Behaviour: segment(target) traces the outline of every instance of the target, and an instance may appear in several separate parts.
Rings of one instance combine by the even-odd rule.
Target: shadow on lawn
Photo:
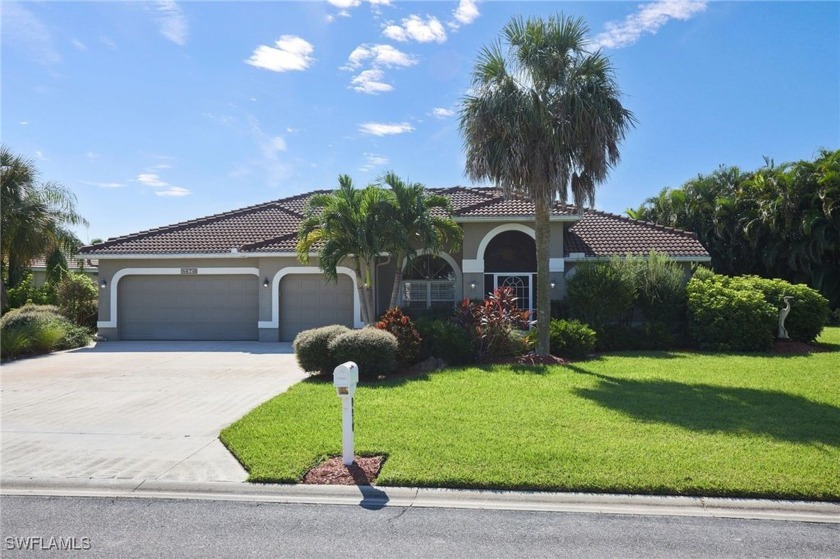
[[[802,397],[774,391],[716,386],[703,384],[693,385],[670,381],[621,379],[593,373],[572,365],[567,366],[578,373],[598,377],[599,383],[595,388],[584,388],[574,391],[580,396],[643,421],[671,424],[691,430],[711,433],[721,431],[736,433],[767,435],[779,440],[797,443],[819,443],[840,447],[840,407],[814,402]]]

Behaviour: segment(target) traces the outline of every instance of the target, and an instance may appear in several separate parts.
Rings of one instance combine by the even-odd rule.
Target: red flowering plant
[[[530,311],[520,309],[517,305],[513,289],[509,287],[501,287],[492,292],[482,302],[473,303],[466,299],[459,304],[453,317],[454,322],[464,328],[473,339],[478,359],[484,361],[495,358],[508,356],[516,353],[521,346],[513,335],[513,330],[526,330],[529,325]]]
[[[388,331],[396,337],[398,343],[397,358],[398,364],[403,367],[407,367],[415,363],[419,354],[420,350],[421,337],[408,316],[404,315],[399,307],[394,307],[387,310],[385,313],[375,325],[377,329]]]

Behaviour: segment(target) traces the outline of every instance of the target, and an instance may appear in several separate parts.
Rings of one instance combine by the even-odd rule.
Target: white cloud
[[[385,26],[383,34],[390,39],[402,42],[406,42],[411,40],[422,43],[433,42],[442,43],[446,41],[447,36],[443,26],[438,19],[433,16],[426,16],[425,20],[421,17],[417,15],[411,15],[401,20],[401,25],[391,23]]]
[[[71,42],[75,48],[79,50],[79,51],[86,52],[88,49],[87,45],[86,45],[81,41],[77,39],[73,39]]]
[[[181,197],[189,195],[191,193],[188,189],[176,186],[168,186],[168,187],[154,191],[157,196],[176,197]]]
[[[89,151],[85,153],[85,156],[88,160],[93,161],[97,160],[101,158],[101,156],[98,152]]]
[[[104,45],[111,50],[117,50],[117,47],[118,48],[116,44],[110,37],[106,36],[101,36],[100,38],[100,42]]]
[[[357,69],[364,63],[368,63],[375,67],[393,68],[394,67],[409,67],[414,65],[418,62],[417,58],[401,51],[390,45],[384,44],[362,44],[355,48],[348,57],[348,63],[341,69]]]
[[[29,122],[27,121],[20,121],[19,125],[25,126],[29,125]]]
[[[313,47],[310,43],[299,37],[292,35],[283,35],[276,42],[274,47],[262,45],[256,49],[246,63],[253,66],[276,72],[295,71],[301,71],[306,69],[315,61],[312,57]]]
[[[372,170],[377,167],[385,166],[389,162],[388,158],[379,154],[371,153],[364,153],[365,161],[359,168],[359,171],[364,172],[368,172]]]
[[[448,26],[453,29],[457,29],[463,25],[469,25],[478,18],[480,14],[477,5],[477,0],[460,0],[458,7],[454,10],[452,15],[454,20],[448,22]]]
[[[380,70],[376,69],[370,69],[362,72],[351,80],[351,86],[355,91],[368,94],[375,94],[393,91],[393,86],[387,83],[382,81],[384,77],[384,73]]]
[[[455,115],[455,111],[445,108],[433,108],[432,115],[436,118],[441,119],[448,118]]]
[[[605,31],[597,35],[593,42],[595,47],[610,48],[620,48],[631,45],[637,41],[645,33],[654,34],[671,19],[675,19],[684,21],[705,10],[707,4],[707,0],[657,0],[657,1],[641,4],[635,13],[628,16],[621,22],[606,22]]]
[[[413,131],[414,129],[408,122],[396,123],[379,123],[371,122],[361,124],[359,127],[360,132],[365,134],[378,136],[395,135],[401,134]]]
[[[125,186],[123,183],[115,182],[99,182],[79,181],[83,184],[94,186],[100,188],[108,189],[112,189],[121,188]]]
[[[191,191],[185,188],[173,185],[165,181],[156,173],[146,172],[148,173],[142,173],[137,176],[136,181],[144,185],[154,188],[156,196],[177,197],[189,195]]]
[[[346,9],[356,7],[361,4],[361,0],[327,0],[330,4],[340,9]]]
[[[8,42],[30,52],[39,63],[47,65],[60,63],[62,57],[58,51],[54,48],[51,35],[47,27],[31,12],[18,3],[12,2],[3,2],[2,9],[2,34],[3,42]]]
[[[158,15],[157,20],[160,33],[167,39],[176,44],[183,46],[186,42],[188,34],[188,26],[186,18],[178,5],[172,0],[161,0],[157,2],[157,11]]]

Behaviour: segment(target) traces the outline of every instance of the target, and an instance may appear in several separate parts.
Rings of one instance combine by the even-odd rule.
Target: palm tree
[[[75,209],[76,198],[72,192],[59,184],[53,182],[39,183],[39,174],[34,162],[14,154],[4,145],[0,149],[0,225],[2,232],[0,243],[0,265],[2,269],[2,307],[5,308],[5,289],[19,284],[33,259],[44,256],[53,267],[60,266],[66,267],[66,256],[74,254],[82,243],[69,228],[75,225],[87,225],[87,221]]]
[[[373,297],[372,280],[376,257],[384,251],[385,242],[386,218],[392,206],[387,193],[378,187],[369,186],[361,190],[355,188],[349,175],[340,175],[339,188],[331,193],[314,195],[308,202],[305,216],[300,227],[297,248],[298,260],[308,264],[311,250],[317,246],[319,267],[331,281],[337,279],[337,266],[347,258],[353,263],[363,320],[367,324],[372,324],[376,319]]]
[[[416,254],[415,249],[420,247],[433,254],[437,254],[446,248],[459,248],[463,235],[462,229],[452,219],[453,214],[450,202],[445,196],[429,193],[421,183],[408,183],[399,178],[394,172],[388,172],[380,177],[379,184],[389,186],[392,197],[393,207],[388,218],[389,226],[387,233],[388,250],[395,259],[396,267],[389,308],[396,307],[403,275],[404,263],[410,264]]]
[[[604,181],[609,171],[619,160],[618,146],[635,122],[633,114],[622,106],[610,61],[598,51],[588,52],[586,40],[588,29],[583,20],[559,16],[547,20],[514,18],[503,27],[504,49],[501,40],[482,49],[472,74],[472,93],[465,97],[460,114],[460,127],[466,151],[466,175],[473,181],[490,180],[507,194],[517,192],[529,196],[535,203],[535,230],[537,257],[537,355],[547,355],[549,350],[548,327],[550,316],[549,261],[549,220],[554,201],[566,202],[569,190],[580,212],[585,203],[593,204],[596,184]]]

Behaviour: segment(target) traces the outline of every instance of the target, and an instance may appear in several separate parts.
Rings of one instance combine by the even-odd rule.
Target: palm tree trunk
[[[356,257],[354,261],[356,280],[357,293],[359,298],[362,316],[362,320],[365,324],[369,324],[369,319],[370,313],[367,304],[367,299],[364,287],[364,278],[360,258]]]
[[[396,264],[396,270],[394,276],[394,282],[390,299],[389,308],[393,308],[397,306],[398,302],[399,292],[401,288],[402,278],[403,274],[402,267],[402,263],[405,257],[401,254],[395,254]]]
[[[550,350],[549,337],[550,313],[549,261],[550,233],[550,223],[551,201],[548,194],[542,195],[538,194],[535,198],[535,236],[537,267],[537,284],[536,288],[537,298],[536,304],[537,318],[537,333],[536,354],[542,356],[548,355]]]
[[[373,260],[364,262],[364,267],[365,279],[364,288],[366,300],[366,304],[368,309],[368,319],[366,323],[368,325],[373,324],[376,320],[375,305],[374,305],[372,281],[372,272],[374,265]]]

